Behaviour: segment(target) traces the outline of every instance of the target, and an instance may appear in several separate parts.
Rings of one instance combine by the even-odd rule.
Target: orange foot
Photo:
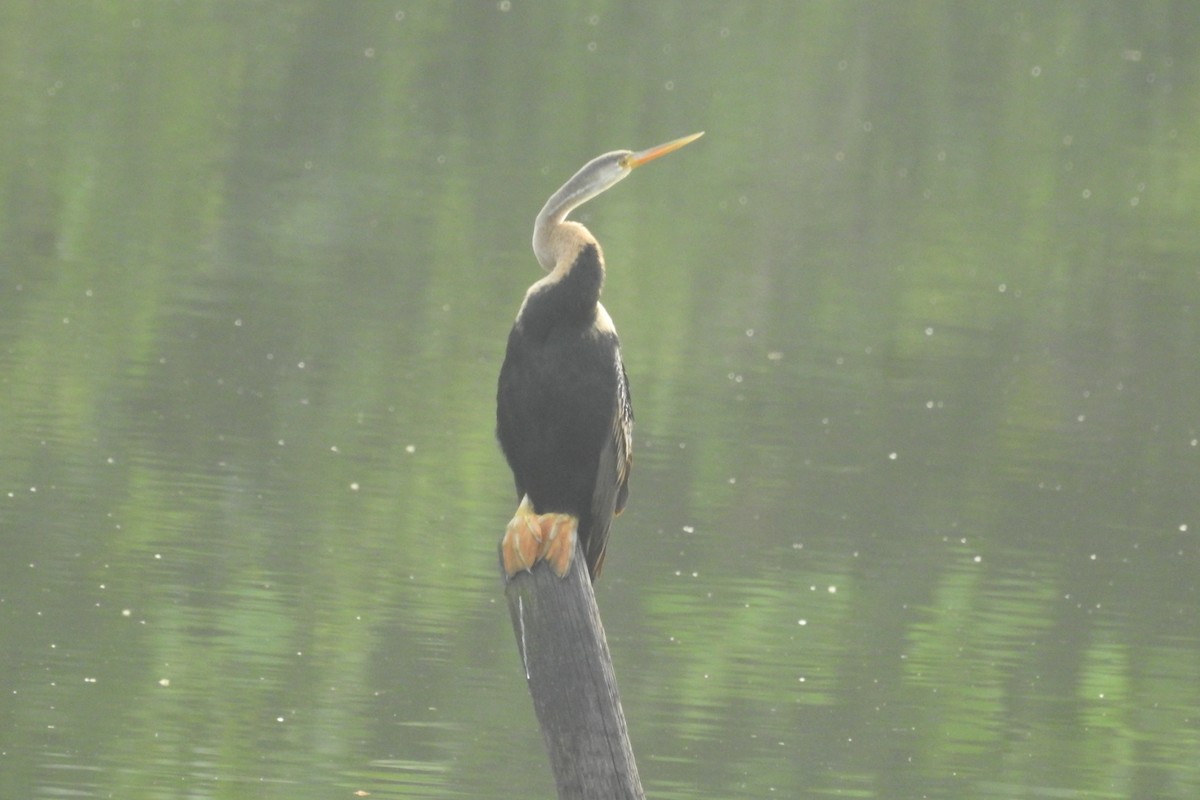
[[[521,570],[531,570],[538,560],[545,560],[559,578],[565,577],[569,570],[574,552],[578,520],[571,515],[563,513],[537,514],[527,495],[522,501],[507,528],[501,544],[501,555],[506,577],[511,577]]]

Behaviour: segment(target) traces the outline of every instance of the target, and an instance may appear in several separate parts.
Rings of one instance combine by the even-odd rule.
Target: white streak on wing
[[[525,675],[528,682],[531,677],[529,671],[526,646],[524,622],[523,617],[523,598],[518,595],[518,618],[520,630],[520,646],[522,662],[525,669]]]
[[[616,461],[618,482],[622,484],[627,480],[632,448],[632,412],[628,404],[629,394],[626,384],[626,377],[619,349],[615,353],[615,367],[618,384],[617,407],[613,422],[614,427],[613,434],[614,440],[617,445]]]
[[[616,335],[616,330],[612,318],[604,307],[602,303],[597,302],[596,307],[596,314],[595,327],[598,332]]]

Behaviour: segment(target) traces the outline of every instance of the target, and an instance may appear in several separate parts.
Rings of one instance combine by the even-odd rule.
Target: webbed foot
[[[578,520],[570,514],[558,513],[537,514],[527,495],[522,501],[507,528],[501,543],[501,558],[506,577],[510,578],[521,570],[531,570],[538,560],[545,560],[558,577],[565,577],[569,571],[575,548]]]

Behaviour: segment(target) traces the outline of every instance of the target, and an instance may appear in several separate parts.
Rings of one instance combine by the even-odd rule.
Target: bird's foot
[[[522,501],[516,513],[507,526],[501,545],[501,558],[506,577],[510,578],[522,570],[531,570],[538,560],[545,560],[558,577],[565,577],[569,571],[575,548],[578,520],[570,514],[558,513],[537,514],[527,496]]]

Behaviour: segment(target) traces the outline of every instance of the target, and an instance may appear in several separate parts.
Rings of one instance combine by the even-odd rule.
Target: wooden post
[[[536,563],[532,571],[519,573],[507,581],[505,593],[519,652],[556,783],[559,800],[645,800],[628,735],[610,655],[582,552],[577,548],[569,574],[560,580],[543,560]]]

